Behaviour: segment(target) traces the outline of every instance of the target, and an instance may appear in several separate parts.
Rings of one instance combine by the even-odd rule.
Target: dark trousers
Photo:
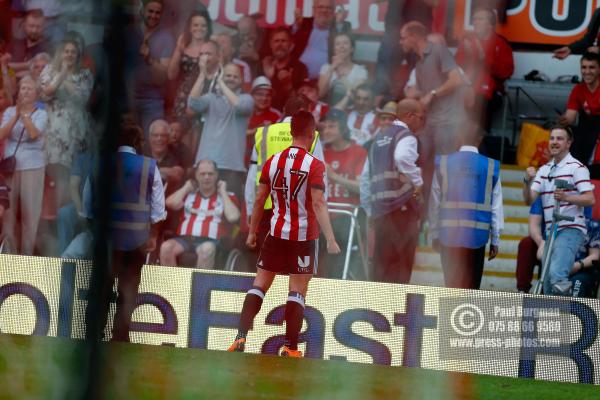
[[[594,164],[592,165],[588,165],[588,169],[590,174],[590,178],[593,180],[599,180],[600,178],[600,164]]]
[[[374,280],[379,282],[400,283],[409,283],[411,277],[418,237],[419,229],[418,213],[409,207],[404,210],[399,209],[377,218],[373,219],[373,227],[375,235],[375,242],[373,258],[374,268]]]
[[[417,164],[421,169],[423,182],[422,193],[424,202],[423,211],[423,217],[425,221],[428,213],[430,195],[435,167],[435,151],[433,134],[426,132],[418,137],[418,148],[419,156]]]
[[[441,246],[441,261],[444,274],[445,285],[449,288],[479,289],[480,287],[483,272],[485,253],[485,246],[475,249],[456,247],[451,247]]]
[[[598,133],[600,129],[600,116],[590,116],[585,113],[579,112],[579,118],[578,125],[574,130],[574,140],[570,150],[573,157],[575,158],[585,165],[589,164],[590,158],[594,158],[592,152],[598,138]],[[595,172],[591,175],[594,179],[597,178],[597,171],[593,171]]]
[[[600,268],[596,267],[587,267],[574,274],[570,279],[573,284],[573,290],[572,297],[589,298],[596,298],[597,296],[598,287],[600,280]]]
[[[534,240],[529,236],[528,236],[520,240],[518,248],[516,273],[517,289],[524,292],[529,292],[532,286],[531,284],[533,277],[535,266],[540,266],[540,262],[537,258],[537,253],[538,247]]]
[[[115,278],[118,278],[118,292],[116,313],[114,319],[112,333],[112,340],[119,341],[129,342],[129,336],[132,314],[137,305],[138,288],[140,283],[142,267],[145,261],[145,253],[141,248],[130,251],[122,251],[114,250],[112,254],[112,259],[109,271],[105,274],[99,287],[99,304],[98,313],[99,325],[102,330],[106,326]]]

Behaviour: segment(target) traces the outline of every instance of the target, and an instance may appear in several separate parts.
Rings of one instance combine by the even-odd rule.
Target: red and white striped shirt
[[[252,81],[252,77],[250,68],[248,64],[244,61],[238,58],[233,58],[231,63],[238,65],[241,71],[242,80],[245,85],[251,85]]]
[[[198,192],[187,194],[184,203],[184,212],[177,231],[178,235],[185,236],[206,237],[217,240],[226,235],[229,234],[231,226],[224,217],[224,206],[221,197],[216,193],[210,197],[204,197]],[[239,203],[235,195],[229,194],[230,198],[236,205]]]
[[[305,150],[295,146],[291,146],[285,150],[272,156],[263,167],[260,183],[269,185],[273,204],[273,216],[271,220],[271,229],[270,234],[275,237],[287,240],[304,241],[317,239],[319,235],[319,230],[312,204],[311,188],[325,190],[325,165]]]
[[[313,116],[317,122],[318,122],[324,119],[327,114],[329,110],[329,106],[326,102],[319,101],[313,105],[309,106],[309,110],[313,115]]]
[[[371,111],[361,115],[356,111],[354,110],[348,113],[347,123],[350,130],[351,138],[353,140],[358,144],[362,146],[366,142],[372,138],[377,127],[377,123],[376,114]]]

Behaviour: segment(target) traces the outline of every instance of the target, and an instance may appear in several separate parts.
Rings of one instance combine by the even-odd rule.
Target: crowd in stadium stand
[[[458,137],[467,120],[473,120],[488,135],[505,93],[504,82],[514,74],[514,61],[510,43],[495,31],[502,1],[482,1],[473,12],[473,29],[456,43],[456,53],[451,52],[437,22],[435,0],[390,1],[377,61],[363,63],[355,58],[356,43],[345,9],[332,0],[314,0],[311,19],[296,12],[294,24],[268,29],[260,27],[253,16],[243,16],[234,27],[215,23],[202,2],[167,13],[164,0],[140,0],[139,13],[126,16],[127,24],[120,28],[122,94],[108,91],[113,67],[97,45],[86,45],[83,35],[56,22],[61,13],[52,0],[44,8],[10,10],[0,34],[0,137],[4,160],[0,166],[0,209],[5,251],[27,255],[91,257],[91,230],[84,208],[84,188],[97,172],[99,144],[106,126],[103,96],[110,95],[129,124],[135,124],[143,132],[144,144],[137,151],[155,160],[165,192],[167,219],[160,224],[159,242],[150,262],[204,268],[220,268],[234,247],[247,254],[244,244],[248,228],[247,170],[256,162],[255,134],[290,117],[284,110],[290,99],[299,99],[317,120],[327,173],[329,201],[363,207],[367,215],[358,214],[363,229],[373,212],[370,199],[362,196],[364,167],[373,141],[395,125],[406,125],[419,138],[396,159],[397,168],[418,190],[419,205],[407,227],[400,224],[394,234],[379,225],[359,233],[370,251],[385,252],[385,234],[410,235],[411,264],[422,222],[426,220],[437,156],[458,152],[464,142]],[[600,151],[593,153],[600,112],[598,47],[591,43],[579,43],[556,51],[556,58],[582,53],[582,82],[575,87],[559,123],[579,128],[572,154],[584,165],[594,163]],[[518,290],[529,291],[536,249],[544,240],[536,229],[519,258]],[[345,260],[343,255],[329,256],[323,251],[320,275],[340,279]],[[345,217],[331,214],[339,244],[345,251],[351,226]],[[410,273],[369,272],[371,279],[400,283],[409,283]],[[356,246],[351,244],[350,269],[354,276],[365,277]],[[584,251],[573,271],[592,266],[599,254]],[[587,242],[590,249],[600,248],[595,237]],[[106,28],[105,37],[114,39],[115,28]],[[255,270],[248,260],[244,270]]]

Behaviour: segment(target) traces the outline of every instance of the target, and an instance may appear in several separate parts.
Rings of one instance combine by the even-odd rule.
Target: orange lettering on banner
[[[600,4],[600,0],[514,0],[509,2],[509,7],[506,24],[498,26],[498,32],[507,38],[510,42],[528,44],[550,44],[555,45],[568,44],[582,37],[585,33],[594,11]],[[471,11],[479,2],[475,0],[455,0],[454,38],[458,39],[464,34],[465,30],[471,29]]]

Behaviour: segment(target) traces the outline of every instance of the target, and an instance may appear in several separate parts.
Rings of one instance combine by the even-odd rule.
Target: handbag
[[[4,158],[0,162],[0,172],[4,177],[8,177],[12,176],[16,168],[16,154],[21,142],[25,131],[25,127],[23,127],[22,131],[21,131],[17,145],[12,155]],[[31,114],[35,113],[36,109],[31,113]]]
[[[7,178],[11,176],[12,176],[16,167],[16,158],[14,155],[7,157],[0,161],[0,174]]]

